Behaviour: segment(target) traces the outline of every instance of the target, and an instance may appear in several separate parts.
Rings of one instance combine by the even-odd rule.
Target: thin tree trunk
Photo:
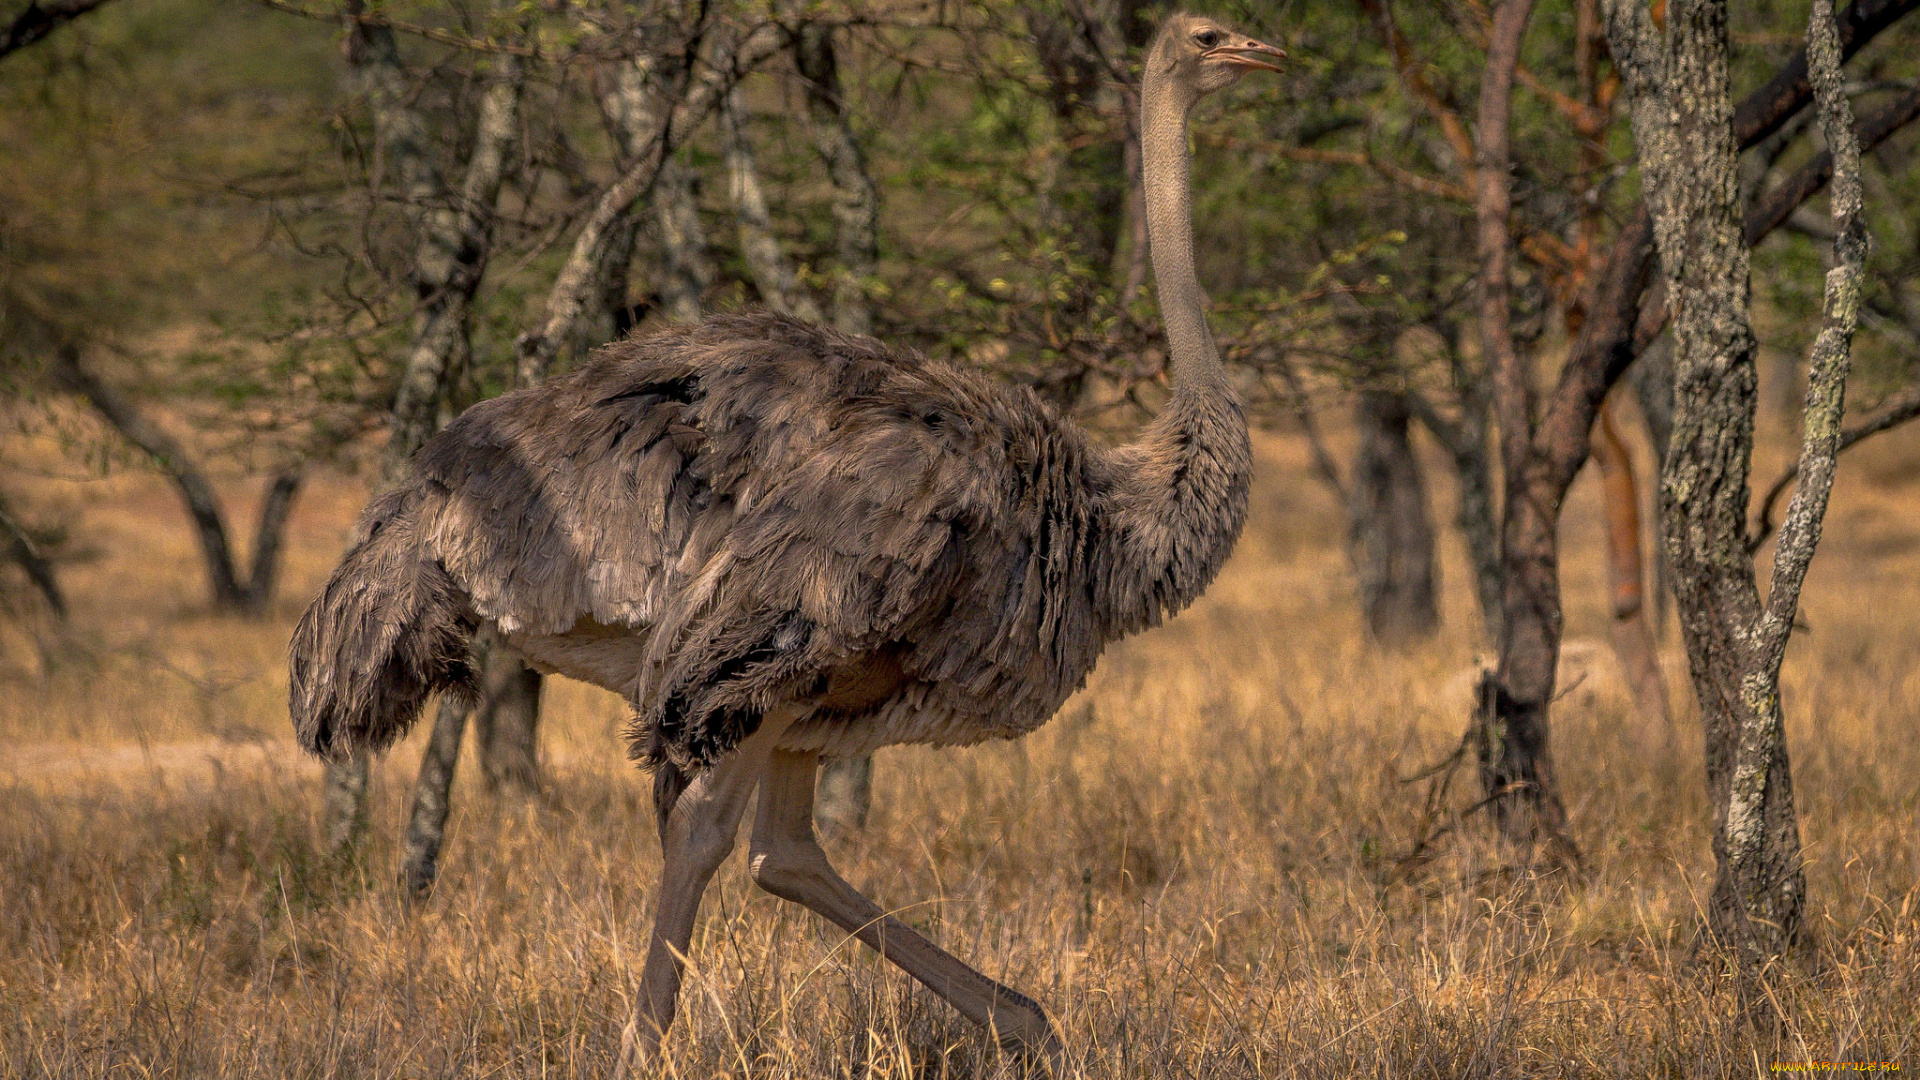
[[[1652,342],[1634,361],[1627,374],[1653,449],[1655,463],[1664,464],[1671,441],[1673,398],[1673,374],[1670,338],[1660,337]],[[1671,608],[1672,569],[1665,547],[1658,539],[1657,511],[1653,516],[1653,601],[1649,618],[1652,636],[1656,642],[1664,636]]]
[[[305,477],[304,469],[296,467],[282,470],[273,477],[265,491],[256,524],[251,567],[245,590],[250,610],[264,611],[271,602],[279,578],[286,531],[295,499]]]
[[[697,173],[676,158],[670,158],[662,163],[653,193],[655,226],[664,257],[659,290],[664,310],[670,319],[685,323],[698,322],[701,317],[704,294],[715,276],[697,210]]]
[[[389,486],[400,482],[410,459],[438,427],[439,405],[468,349],[473,300],[482,281],[490,253],[496,208],[517,126],[525,73],[517,58],[506,55],[482,100],[471,154],[456,204],[437,208],[427,219],[413,274],[422,304],[415,328],[415,340],[393,405],[385,477]],[[402,879],[407,896],[419,900],[429,892],[435,877],[467,713],[467,702],[443,696],[415,783]]]
[[[1456,372],[1456,386],[1462,409],[1457,421],[1442,416],[1417,394],[1407,395],[1419,418],[1450,457],[1457,487],[1455,521],[1463,539],[1472,571],[1475,594],[1488,641],[1502,641],[1502,592],[1499,525],[1494,498],[1488,433],[1486,396],[1473,386],[1465,372]]]
[[[1477,287],[1482,350],[1488,369],[1506,487],[1502,536],[1502,637],[1495,680],[1482,709],[1475,739],[1482,787],[1497,822],[1510,838],[1531,842],[1542,828],[1551,836],[1564,836],[1565,813],[1554,777],[1548,741],[1547,711],[1552,698],[1562,618],[1557,596],[1557,561],[1552,538],[1556,514],[1532,501],[1528,490],[1533,434],[1533,383],[1530,365],[1516,350],[1510,325],[1511,211],[1510,111],[1512,84],[1533,0],[1504,0],[1495,11],[1480,92],[1479,112],[1474,131],[1474,181],[1480,264]]]
[[[1615,424],[1611,409],[1603,406],[1593,432],[1593,456],[1602,473],[1603,505],[1607,528],[1608,574],[1612,641],[1619,667],[1642,720],[1668,735],[1672,725],[1655,643],[1644,614],[1644,569],[1641,553],[1641,531],[1639,494],[1631,455]]]
[[[391,27],[361,21],[365,0],[346,0],[343,50],[351,93],[365,100],[373,125],[378,161],[388,170],[404,204],[419,218],[445,198],[445,183],[429,150],[430,136],[424,119],[412,106],[413,95]],[[322,828],[325,843],[335,861],[349,862],[359,849],[369,823],[370,757],[358,752],[347,761],[328,761],[323,781]],[[430,373],[417,387],[412,356],[396,393],[382,473],[382,485],[394,483],[407,459],[427,435],[420,428],[433,422],[439,379]],[[389,178],[377,175],[371,181],[376,187]]]
[[[823,313],[799,285],[797,277],[780,248],[759,175],[743,105],[737,90],[727,98],[722,114],[731,197],[736,212],[741,253],[763,302],[769,309],[811,322],[824,322]]]
[[[508,794],[537,801],[545,796],[545,786],[538,752],[537,725],[544,676],[525,665],[517,655],[496,640],[492,645],[481,673],[481,701],[473,717],[487,791]]]
[[[350,863],[358,851],[368,826],[369,814],[368,790],[370,774],[370,757],[364,752],[356,752],[347,761],[328,764],[324,774],[322,814],[324,843],[332,859],[341,864]]]
[[[821,766],[817,782],[814,820],[819,831],[830,839],[851,835],[865,828],[871,808],[873,771],[873,757],[869,755],[854,758],[834,759]]]
[[[433,433],[438,421],[439,405],[454,374],[455,361],[466,353],[473,300],[483,279],[491,247],[497,200],[505,179],[510,149],[518,129],[518,113],[524,75],[518,58],[502,54],[495,80],[482,99],[473,148],[459,193],[452,205],[444,205],[444,190],[429,196],[436,204],[429,213],[423,206],[423,233],[411,277],[420,300],[411,349],[392,405],[385,475],[387,484],[397,483],[411,457]],[[375,124],[396,134],[422,126],[404,102],[387,101],[382,94],[379,106],[389,114]],[[424,147],[397,141],[389,145],[389,154],[403,150],[424,153]],[[406,171],[438,178],[428,163],[406,167]],[[408,114],[405,119],[391,114],[396,111]],[[397,64],[397,55],[386,58]]]
[[[460,746],[468,723],[469,703],[452,694],[441,696],[414,793],[406,836],[402,879],[406,897],[415,903],[429,897],[437,878],[439,856],[444,844],[445,831],[451,808],[451,792]]]
[[[809,22],[800,28],[794,44],[796,64],[804,83],[814,142],[826,162],[832,187],[838,263],[833,298],[833,325],[842,332],[859,334],[870,333],[873,319],[867,293],[877,265],[879,195],[869,172],[845,107],[831,27]]]
[[[1403,394],[1370,389],[1359,396],[1355,411],[1358,445],[1352,471],[1350,512],[1355,563],[1364,614],[1374,639],[1391,646],[1403,645],[1429,635],[1437,628],[1434,535],[1427,508],[1424,486],[1409,434],[1410,409]]]
[[[1708,913],[1710,927],[1742,957],[1750,974],[1795,942],[1806,886],[1779,698],[1779,670],[1832,481],[1866,238],[1860,215],[1859,144],[1841,82],[1842,41],[1828,0],[1814,0],[1806,63],[1834,166],[1835,268],[1829,272],[1823,326],[1811,353],[1800,486],[1788,511],[1767,600],[1761,599],[1744,533],[1757,385],[1755,340],[1750,327],[1748,237],[1739,204],[1735,130],[1728,125],[1728,41],[1724,0],[1684,0],[1670,5],[1665,35],[1632,0],[1608,0],[1609,38],[1633,99],[1631,117],[1672,309],[1676,375],[1673,442],[1663,475],[1662,515],[1676,576],[1676,595],[1705,733],[1718,871]]]

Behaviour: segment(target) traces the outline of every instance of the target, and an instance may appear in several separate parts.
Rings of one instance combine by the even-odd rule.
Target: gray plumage
[[[1026,390],[860,338],[770,315],[738,315],[617,343],[570,375],[472,407],[423,449],[406,483],[368,507],[356,542],[293,637],[292,712],[304,746],[327,756],[383,747],[404,733],[428,693],[466,680],[464,637],[486,621],[537,664],[610,686],[635,704],[635,756],[697,770],[728,752],[778,699],[815,700],[819,706],[787,741],[844,755],[895,742],[965,744],[1032,731],[1083,683],[1103,645],[1184,607],[1209,583],[1243,521],[1251,456],[1237,402],[1175,399],[1138,444],[1104,449]]]
[[[1252,461],[1245,421],[1206,328],[1191,246],[1184,118],[1197,96],[1232,81],[1240,71],[1180,35],[1205,21],[1178,16],[1150,59],[1143,113],[1151,241],[1171,349],[1175,394],[1135,443],[1105,448],[1026,390],[882,344],[773,315],[729,315],[612,344],[574,373],[473,406],[420,452],[405,483],[367,508],[356,542],[295,630],[289,705],[303,746],[335,758],[402,737],[429,693],[465,684],[465,638],[488,623],[533,664],[615,689],[635,706],[631,748],[638,759],[695,774],[727,755],[775,704],[798,703],[807,711],[779,745],[841,757],[904,741],[955,746],[1023,734],[1042,724],[1085,679],[1104,646],[1187,606],[1215,576],[1242,528]]]

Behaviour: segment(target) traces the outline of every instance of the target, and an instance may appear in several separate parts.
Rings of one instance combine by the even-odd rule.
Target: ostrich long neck
[[[1186,116],[1190,105],[1160,58],[1150,56],[1143,90],[1142,127],[1144,190],[1152,261],[1169,348],[1174,392],[1168,403],[1136,440],[1113,455],[1110,532],[1101,550],[1105,597],[1104,621],[1109,634],[1130,633],[1190,604],[1212,580],[1237,539],[1244,520],[1252,457],[1244,414],[1227,377],[1205,319],[1205,298],[1196,276],[1192,236]]]
[[[1187,119],[1188,106],[1171,80],[1150,60],[1143,90],[1142,125],[1143,185],[1152,264],[1171,360],[1171,369],[1175,390],[1185,396],[1225,391],[1225,373],[1205,319],[1205,296],[1197,278],[1193,246]]]

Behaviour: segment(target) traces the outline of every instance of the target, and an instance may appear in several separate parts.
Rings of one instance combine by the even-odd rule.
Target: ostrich
[[[1190,14],[1165,21],[1146,58],[1141,109],[1146,215],[1172,370],[1172,398],[1134,443],[1108,449],[1025,390],[857,337],[770,314],[729,315],[612,344],[571,374],[473,406],[421,450],[406,482],[367,507],[352,545],[292,637],[290,710],[303,747],[328,758],[383,748],[405,733],[430,693],[466,686],[468,640],[485,626],[536,666],[612,689],[632,703],[631,755],[652,769],[663,856],[654,927],[621,1057],[623,1072],[651,1061],[672,1017],[701,893],[731,849],[750,795],[759,792],[748,866],[761,888],[811,909],[875,949],[1006,1044],[1064,1065],[1062,1046],[1040,1005],[950,956],[857,892],[833,870],[813,835],[811,811],[817,763],[905,742],[955,747],[1022,735],[1042,725],[1085,680],[1104,646],[1186,607],[1211,583],[1242,530],[1252,467],[1247,424],[1206,325],[1191,236],[1187,115],[1198,99],[1284,57],[1282,51]]]

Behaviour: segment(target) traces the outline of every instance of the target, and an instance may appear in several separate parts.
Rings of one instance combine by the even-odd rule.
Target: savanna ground
[[[847,877],[961,955],[1047,1004],[1088,1077],[1752,1076],[1779,1060],[1920,1061],[1920,430],[1863,447],[1846,460],[1784,682],[1811,896],[1805,949],[1770,981],[1778,1025],[1754,1026],[1696,918],[1712,872],[1699,742],[1671,625],[1665,655],[1682,722],[1671,735],[1636,720],[1607,653],[1594,485],[1584,477],[1564,522],[1569,635],[1586,664],[1564,676],[1554,746],[1586,875],[1528,871],[1470,821],[1418,866],[1401,861],[1424,830],[1427,782],[1406,782],[1458,744],[1479,636],[1459,551],[1445,551],[1446,628],[1433,643],[1393,656],[1367,646],[1352,603],[1335,509],[1291,436],[1264,437],[1254,511],[1239,551],[1207,598],[1172,624],[1113,649],[1084,693],[1032,739],[957,752],[896,749],[880,756],[872,827],[834,852]],[[338,555],[365,491],[352,477],[323,479],[301,497],[280,603],[262,623],[207,615],[199,566],[172,496],[151,476],[61,480],[78,469],[16,442],[45,461],[36,497],[68,505],[94,558],[67,568],[75,638],[44,661],[17,627],[5,644],[0,724],[0,1075],[170,1077],[597,1077],[608,1069],[636,975],[658,863],[647,778],[624,761],[616,699],[557,679],[549,690],[545,745],[556,796],[551,808],[491,802],[464,775],[440,888],[422,911],[404,908],[395,885],[399,830],[419,736],[378,769],[374,838],[359,867],[334,868],[315,848],[318,769],[299,755],[284,719],[284,649],[290,625]],[[737,855],[709,892],[664,1076],[974,1077],[1020,1072],[946,1007],[808,914],[754,890]],[[1464,773],[1447,802],[1455,814],[1474,798]]]

